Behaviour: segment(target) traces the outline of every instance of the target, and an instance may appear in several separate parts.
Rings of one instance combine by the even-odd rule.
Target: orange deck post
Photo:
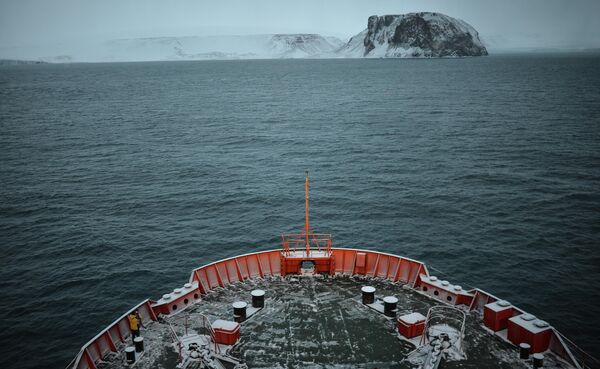
[[[296,273],[300,272],[300,266],[303,261],[313,261],[315,268],[315,272],[320,273],[325,272],[331,274],[335,274],[333,259],[333,254],[331,248],[331,234],[318,234],[314,233],[310,226],[309,209],[309,178],[308,171],[306,171],[305,182],[305,219],[304,230],[295,234],[282,234],[282,250],[280,254],[281,266],[281,274]],[[304,251],[299,247],[304,242]],[[289,247],[291,242],[292,248]]]
[[[309,243],[309,227],[310,229],[309,222],[309,182],[308,171],[306,171],[305,186],[305,239],[306,255],[308,258],[310,250]]]

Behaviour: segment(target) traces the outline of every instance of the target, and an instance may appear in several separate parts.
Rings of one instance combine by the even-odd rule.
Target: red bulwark
[[[365,272],[366,260],[366,255],[368,255],[364,252],[357,252],[356,255],[355,272],[358,274],[364,275],[366,271]]]
[[[523,343],[528,343],[531,347],[531,353],[537,353],[542,352],[547,350],[549,345],[550,339],[552,335],[552,329],[546,322],[536,319],[532,314],[522,314],[508,319],[508,339],[516,345]]]
[[[155,314],[160,314],[169,315],[182,309],[193,303],[200,298],[200,293],[198,281],[194,281],[193,283],[186,283],[183,288],[177,288],[168,294],[164,294],[162,298],[153,304],[152,308]]]
[[[514,310],[511,304],[505,300],[501,300],[484,305],[484,325],[495,332],[508,328],[508,319],[512,317]]]
[[[414,313],[404,315],[398,318],[398,330],[400,334],[406,338],[413,338],[422,335],[425,325],[426,317],[419,313]]]
[[[304,251],[300,251],[296,252],[281,252],[281,275],[294,274],[299,274],[302,262],[305,261],[310,261],[314,262],[315,268],[315,272],[319,274],[328,274],[333,275],[335,266],[333,257],[331,252],[309,251],[308,257]]]
[[[421,291],[435,298],[453,305],[462,305],[469,306],[474,298],[473,294],[462,289],[462,286],[450,284],[448,281],[440,280],[434,276],[429,276],[424,274],[420,274],[418,284]]]
[[[216,343],[220,344],[229,345],[234,345],[240,337],[240,327],[239,323],[235,322],[222,320],[218,319],[212,323],[212,327],[214,331],[215,335],[215,339]]]

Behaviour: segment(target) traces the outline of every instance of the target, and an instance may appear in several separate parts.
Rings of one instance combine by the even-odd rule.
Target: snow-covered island
[[[487,51],[480,39],[477,31],[464,21],[439,13],[422,12],[396,15],[373,16],[369,17],[367,29],[353,37],[349,41],[338,53],[347,57],[384,57],[388,58],[409,57],[450,57],[483,56],[488,55]]]
[[[34,49],[17,47],[0,49],[0,57],[15,59],[37,60],[50,63],[148,61],[256,59],[305,58],[416,58],[482,56],[488,54],[475,29],[464,21],[438,13],[421,12],[401,15],[372,16],[368,18],[367,28],[345,42],[337,38],[324,36],[317,34],[283,34],[163,37],[120,39],[86,44],[46,45]]]

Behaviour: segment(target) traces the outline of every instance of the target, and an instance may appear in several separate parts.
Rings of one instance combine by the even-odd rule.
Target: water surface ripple
[[[422,260],[453,282],[485,289],[550,322],[582,347],[597,355],[600,344],[600,307],[596,300],[600,270],[600,77],[598,56],[523,55],[451,60],[294,60],[48,65],[0,67],[0,316],[0,368],[64,367],[84,343],[131,306],[147,297],[156,298],[186,281],[192,267],[241,253],[278,247],[281,232],[301,230],[303,220],[303,172],[308,168],[312,177],[312,221],[314,229],[334,233],[336,246],[376,249]]]

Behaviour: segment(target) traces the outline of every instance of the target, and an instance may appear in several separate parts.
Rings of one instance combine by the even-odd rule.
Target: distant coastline
[[[235,60],[258,59],[319,59],[352,58],[450,58],[487,56],[487,50],[480,38],[477,30],[463,20],[434,12],[413,13],[367,17],[366,28],[346,41],[334,37],[312,33],[226,35],[218,36],[150,37],[86,42],[79,44],[45,45],[34,48],[17,46],[0,49],[0,56],[11,61],[3,64],[35,64],[37,60],[50,63],[164,61],[187,60]]]
[[[22,65],[43,64],[48,64],[50,63],[44,61],[38,60],[30,60],[10,59],[0,59],[0,65]]]
[[[5,66],[36,65],[82,64],[99,64],[122,63],[143,63],[166,62],[202,62],[219,61],[230,62],[272,60],[338,60],[342,59],[349,60],[366,59],[364,58],[316,57],[306,57],[304,58],[250,58],[246,59],[240,58],[205,59],[157,60],[120,60],[104,61],[77,61],[61,60],[57,61],[31,60],[0,59],[0,67]],[[491,49],[489,53],[490,57],[539,55],[540,56],[546,55],[551,56],[585,55],[590,56],[600,55],[600,48],[571,49],[551,48],[546,48],[534,49],[525,48],[521,49]],[[399,59],[401,58],[369,58],[372,59]],[[402,58],[405,59],[433,59],[431,58]],[[434,59],[453,59],[446,57],[437,57]]]

